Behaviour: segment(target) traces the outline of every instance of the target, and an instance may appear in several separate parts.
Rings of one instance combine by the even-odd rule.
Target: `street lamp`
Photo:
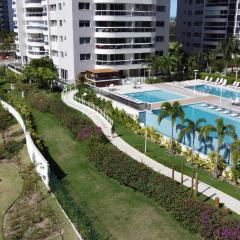
[[[182,80],[184,80],[185,71],[186,67],[184,65],[182,73],[183,73],[182,77],[183,75]]]
[[[144,123],[140,123],[140,126],[143,128],[145,128],[145,145],[144,152],[146,156],[147,150],[147,129]]]
[[[150,79],[151,73],[151,69],[149,68],[148,72],[149,72],[148,76]]]
[[[194,84],[194,95],[196,91],[196,85],[197,75],[199,70],[194,70],[195,79]]]

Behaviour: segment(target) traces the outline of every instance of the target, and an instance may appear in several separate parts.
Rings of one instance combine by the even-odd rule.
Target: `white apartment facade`
[[[69,82],[73,81],[78,73],[83,73],[90,69],[115,69],[125,76],[138,76],[143,74],[143,60],[147,54],[158,54],[163,55],[168,53],[170,4],[170,0],[58,0],[13,0],[14,20],[15,25],[14,30],[17,34],[16,40],[17,54],[22,64],[43,56],[48,56],[53,59],[54,63],[58,69],[60,79]]]
[[[204,50],[208,51],[217,48],[220,42],[231,37],[232,36],[236,36],[239,40],[240,32],[240,4],[239,0],[178,0],[177,18],[176,39],[183,44],[183,49],[187,52],[191,52]]]

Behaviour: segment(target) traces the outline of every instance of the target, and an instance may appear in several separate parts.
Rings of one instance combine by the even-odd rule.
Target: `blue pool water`
[[[198,91],[202,92],[207,93],[218,96],[221,96],[222,93],[222,97],[227,98],[233,98],[240,97],[240,90],[239,92],[232,90],[222,89],[219,87],[212,86],[206,85],[198,85],[195,87],[196,91]],[[191,87],[186,87],[193,90],[194,90],[194,86],[189,86]]]
[[[131,93],[125,94],[128,96],[134,98],[143,102],[152,103],[167,101],[172,100],[177,100],[182,99],[187,97],[168,91],[164,90],[155,90],[153,91],[147,91],[143,92]]]
[[[202,107],[201,104],[195,104],[191,105],[187,105],[183,107],[185,114],[185,118],[192,119],[190,120],[196,121],[200,118],[204,118],[207,120],[207,124],[210,124],[216,126],[215,120],[218,118],[223,118],[225,124],[230,124],[235,125],[238,136],[240,136],[240,119],[224,114],[218,112],[214,110],[207,109],[206,107]],[[157,119],[159,114],[161,110],[159,109],[151,112],[141,112],[139,115],[140,121],[148,125],[153,127],[166,136],[171,137],[171,125],[170,118],[164,119],[158,126]],[[207,154],[213,150],[216,150],[217,146],[217,135],[212,133],[211,137],[209,141],[205,143],[199,141],[198,136],[196,134],[195,145],[195,150]],[[222,149],[221,153],[228,164],[230,162],[230,150],[229,146],[232,142],[232,138],[226,137],[224,140],[225,144]],[[180,121],[178,118],[174,128],[174,138],[177,139],[179,132],[179,127]],[[183,144],[188,145],[186,146],[191,146],[192,141],[190,135],[183,140]]]

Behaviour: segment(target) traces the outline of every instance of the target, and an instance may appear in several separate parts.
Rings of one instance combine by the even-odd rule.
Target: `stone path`
[[[65,94],[62,98],[64,103],[69,106],[83,113],[89,117],[97,126],[101,127],[103,132],[109,140],[114,145],[120,150],[128,155],[135,160],[144,164],[151,168],[155,171],[160,173],[171,178],[172,174],[172,170],[169,168],[159,163],[140,152],[127,143],[121,138],[118,135],[112,138],[111,133],[111,126],[104,117],[97,112],[92,109],[81,104],[74,100],[73,97],[76,91],[72,91]],[[240,214],[240,201],[209,185],[199,181],[198,191],[208,197],[214,199],[219,196],[221,202],[228,208],[236,213]],[[191,178],[185,175],[184,176],[184,186],[191,188]],[[175,172],[175,181],[181,182],[181,172]]]

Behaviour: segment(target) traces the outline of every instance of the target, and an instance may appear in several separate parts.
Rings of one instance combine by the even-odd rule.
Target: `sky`
[[[177,0],[171,0],[171,17],[174,16],[175,18],[176,14],[177,4]]]

